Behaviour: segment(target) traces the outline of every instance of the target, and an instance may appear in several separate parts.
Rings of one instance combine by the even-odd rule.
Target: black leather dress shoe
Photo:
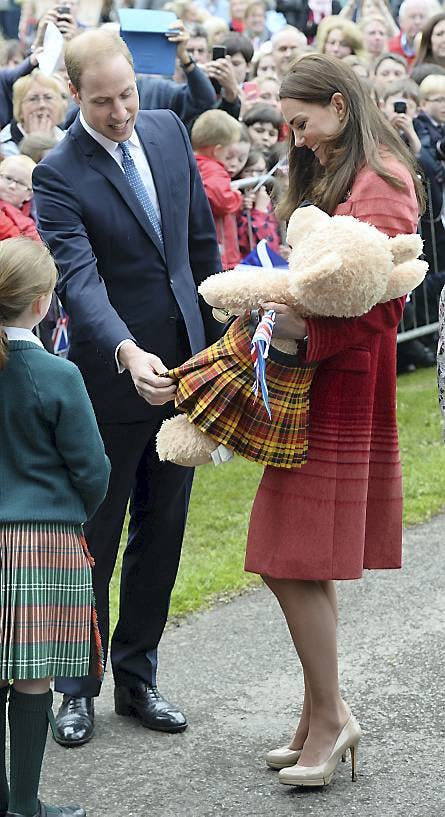
[[[136,681],[131,686],[115,686],[115,711],[118,715],[135,717],[146,727],[153,730],[175,733],[185,730],[187,726],[187,720],[183,713],[165,699],[159,692],[157,687],[148,685],[141,681]]]
[[[70,747],[80,746],[88,742],[92,738],[94,730],[94,699],[84,697],[78,698],[67,695],[64,695],[60,708],[55,719],[57,730],[57,735],[53,736],[56,742],[63,746]]]
[[[62,806],[58,807],[56,806],[51,809],[58,808],[57,817],[86,817],[86,811],[80,806]],[[35,817],[50,817],[49,813],[44,803],[38,800],[38,810],[34,816]],[[25,816],[15,812],[13,813],[8,811],[5,817],[25,817]],[[55,817],[53,809],[51,812],[51,817]]]

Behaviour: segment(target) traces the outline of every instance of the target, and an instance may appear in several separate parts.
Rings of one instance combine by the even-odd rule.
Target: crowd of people
[[[256,249],[261,240],[286,264],[286,224],[294,209],[310,202],[331,214],[352,215],[391,235],[421,231],[429,270],[425,285],[356,319],[303,319],[283,304],[266,304],[276,313],[275,337],[297,340],[299,361],[318,367],[311,391],[308,462],[292,471],[267,466],[254,505],[247,546],[246,569],[260,574],[279,601],[304,671],[305,693],[301,716],[290,743],[265,755],[283,784],[314,786],[329,784],[341,756],[349,749],[354,763],[361,728],[340,694],[337,664],[335,579],[358,579],[365,568],[399,568],[401,561],[401,476],[395,413],[395,373],[436,364],[434,331],[396,346],[397,328],[434,324],[445,276],[445,11],[436,0],[303,0],[299,3],[235,0],[105,3],[23,1],[15,40],[3,40],[0,79],[0,427],[9,444],[0,449],[0,817],[85,817],[82,807],[47,807],[38,800],[38,785],[51,707],[50,678],[63,698],[53,726],[55,741],[69,748],[87,743],[94,734],[94,700],[100,692],[109,639],[109,584],[115,566],[128,503],[130,522],[122,567],[119,619],[109,644],[117,712],[158,731],[180,732],[187,728],[187,716],[161,694],[157,686],[157,652],[178,567],[193,476],[192,469],[158,461],[155,442],[160,423],[174,413],[175,382],[170,370],[218,339],[223,329],[196,293],[205,277],[248,260],[257,265]],[[176,19],[165,36],[177,46],[174,76],[134,74],[132,55],[119,35],[119,5],[174,11]],[[56,25],[65,42],[63,56],[50,76],[40,65],[48,24]],[[12,759],[8,784],[3,751],[8,693]],[[67,344],[58,343],[68,325]]]

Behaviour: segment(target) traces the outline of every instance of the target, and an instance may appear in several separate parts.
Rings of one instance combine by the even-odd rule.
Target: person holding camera
[[[386,117],[399,134],[419,163],[427,179],[430,171],[430,160],[426,148],[422,145],[414,127],[414,123],[419,111],[419,87],[411,80],[407,79],[388,84],[381,93],[381,108]],[[416,338],[397,344],[397,373],[411,372],[418,368],[429,367],[435,365],[435,355],[424,338]],[[406,301],[403,316],[403,326],[405,330],[413,329],[417,324],[421,325],[430,322],[425,313],[425,290],[423,284],[417,288],[413,298]],[[431,273],[427,275],[427,287],[429,277],[432,273],[431,255],[426,254],[429,259]]]

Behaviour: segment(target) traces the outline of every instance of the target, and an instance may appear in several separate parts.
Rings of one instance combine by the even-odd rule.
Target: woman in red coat
[[[355,750],[360,737],[360,727],[339,693],[336,634],[337,606],[334,579],[359,579],[364,569],[399,568],[401,564],[402,488],[396,419],[396,334],[403,308],[403,298],[375,306],[367,315],[353,319],[299,318],[285,305],[263,304],[277,311],[275,336],[299,339],[299,356],[308,363],[318,363],[311,392],[308,462],[296,471],[266,467],[253,507],[246,556],[246,569],[260,574],[276,596],[283,611],[304,672],[305,696],[300,720],[289,746],[270,751],[265,760],[273,768],[280,769],[279,782],[296,785],[324,785],[329,783],[341,756],[350,748],[354,768]],[[410,154],[380,114],[350,67],[333,58],[313,53],[301,57],[283,81],[280,92],[282,110],[292,136],[289,159],[290,190],[278,214],[286,219],[306,199],[330,214],[351,214],[390,235],[416,232],[419,209],[423,206],[422,192]]]

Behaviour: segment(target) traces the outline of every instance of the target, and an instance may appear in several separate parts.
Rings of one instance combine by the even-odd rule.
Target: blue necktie
[[[130,186],[136,195],[146,214],[158,237],[163,247],[163,239],[162,228],[154,206],[144,184],[131,155],[129,149],[127,141],[118,144],[121,148],[123,159],[123,169]]]

